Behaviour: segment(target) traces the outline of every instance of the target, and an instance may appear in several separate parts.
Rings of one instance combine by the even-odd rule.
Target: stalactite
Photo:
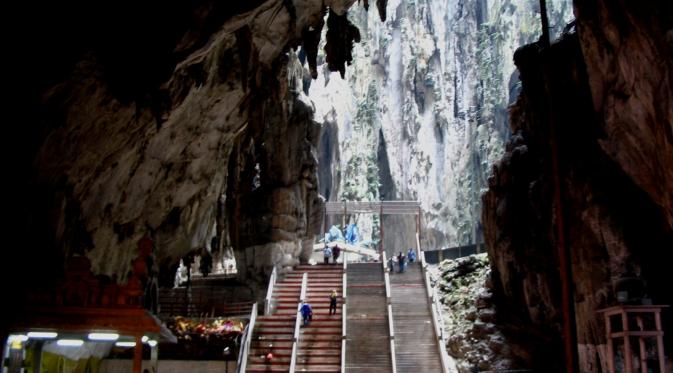
[[[324,17],[320,17],[318,24],[304,30],[302,34],[302,46],[307,58],[311,75],[313,79],[317,79],[317,53],[321,37],[321,33],[324,25]]]
[[[326,58],[328,65],[329,71],[339,71],[342,77],[345,77],[345,64],[350,65],[353,59],[352,54],[353,42],[360,42],[360,31],[347,19],[347,13],[341,16],[330,10],[327,23],[328,27],[327,36],[327,41],[325,46]]]

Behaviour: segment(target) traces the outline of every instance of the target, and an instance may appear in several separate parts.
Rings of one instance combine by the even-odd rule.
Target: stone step
[[[267,372],[289,372],[289,363],[287,364],[268,364],[270,365],[264,364],[249,364],[246,369],[246,372],[260,373]]]
[[[317,272],[309,273],[307,271],[307,276],[309,280],[317,278],[341,278],[343,274],[343,271],[325,272],[321,271],[319,272],[315,271]],[[293,279],[297,279],[301,280],[303,277],[303,273],[299,272],[294,272],[286,275],[282,280]]]
[[[309,349],[313,351],[318,350],[323,350],[340,351],[341,345],[341,340],[327,339],[304,339],[300,338],[299,343],[299,349],[298,353],[303,353],[303,350]],[[287,340],[268,340],[265,339],[261,340],[253,340],[251,343],[251,350],[255,349],[268,350],[270,344],[272,344],[274,350],[291,350],[293,342],[291,339]]]
[[[272,319],[258,320],[255,327],[261,326],[266,327],[286,327],[284,326],[294,327],[296,319],[294,318],[284,318],[282,319]],[[341,318],[336,319],[322,320],[313,320],[310,326],[319,328],[322,327],[341,327]]]
[[[316,271],[320,272],[331,271],[343,271],[343,266],[332,265],[331,263],[326,265],[321,263],[317,265],[299,265],[294,268],[294,272],[301,272]]]
[[[319,365],[299,365],[299,363],[296,367],[296,372],[309,373],[333,372],[340,372],[340,364],[336,364],[330,365],[325,364]]]
[[[254,364],[252,365],[248,365],[246,372],[258,373],[269,372],[289,372],[289,364],[272,364],[268,366],[264,364]],[[334,372],[340,372],[340,365],[337,364],[333,365],[296,365],[296,372],[311,373]]]

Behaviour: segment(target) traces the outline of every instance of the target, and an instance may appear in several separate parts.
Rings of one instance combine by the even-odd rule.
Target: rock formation
[[[563,232],[571,262],[571,284],[580,372],[606,371],[604,322],[596,310],[616,304],[614,284],[625,273],[636,273],[646,282],[648,295],[655,304],[672,304],[673,296],[665,284],[670,283],[666,262],[661,259],[673,255],[673,228],[671,224],[670,179],[673,166],[673,115],[671,95],[673,91],[673,45],[670,38],[673,22],[670,2],[655,2],[639,5],[608,1],[576,1],[577,31],[547,49],[532,44],[520,49],[514,57],[523,83],[523,93],[510,111],[512,135],[502,159],[494,168],[488,191],[484,196],[483,218],[485,237],[491,262],[495,301],[501,318],[511,325],[519,325],[517,332],[530,337],[520,342],[534,353],[530,367],[547,371],[561,370],[563,366],[561,332],[562,320],[560,275],[558,269],[558,211],[562,214]],[[556,142],[561,205],[554,202],[554,166],[551,143]],[[667,312],[664,327],[669,331],[673,317]],[[668,332],[667,351],[671,348],[671,336]]]
[[[318,51],[318,79],[310,85],[309,95],[316,104],[316,120],[336,126],[339,132],[329,132],[331,145],[338,138],[340,159],[338,171],[325,167],[324,173],[332,172],[331,181],[338,179],[338,189],[329,191],[329,200],[339,201],[343,198],[361,200],[418,200],[422,202],[424,234],[421,239],[424,248],[470,244],[481,239],[480,214],[480,195],[485,188],[490,167],[502,154],[505,140],[509,137],[506,107],[516,96],[520,87],[512,56],[515,49],[521,45],[536,40],[540,34],[538,3],[534,1],[423,0],[412,2],[388,1],[387,20],[383,24],[374,12],[367,13],[361,8],[354,8],[349,14],[354,25],[360,29],[362,42],[353,47],[353,65],[346,69],[346,81],[328,71],[322,51]],[[412,245],[415,241],[415,219],[384,216],[386,247]],[[571,19],[569,2],[548,0],[554,35]],[[354,216],[367,239],[378,240],[378,217]]]
[[[32,238],[33,253],[13,253],[12,262],[29,261],[33,254],[46,260],[34,265],[35,284],[58,275],[62,269],[53,265],[76,253],[91,258],[93,273],[111,275],[123,282],[136,254],[136,240],[148,233],[154,238],[164,286],[170,286],[181,256],[206,247],[216,251],[233,246],[238,263],[238,276],[254,289],[263,285],[274,264],[291,264],[304,256],[321,224],[323,203],[318,194],[317,166],[320,125],[313,120],[313,107],[303,91],[305,72],[297,57],[315,43],[315,33],[329,9],[330,17],[344,19],[353,0],[334,0],[329,2],[267,0],[235,5],[206,1],[185,5],[134,5],[123,3],[103,3],[83,9],[55,8],[36,3],[37,14],[28,26],[50,45],[43,51],[26,48],[26,65],[15,68],[29,79],[19,83],[26,128],[18,130],[17,138],[26,142],[17,163],[31,171],[22,171],[17,194],[26,198],[16,215],[18,233]],[[330,60],[337,65],[348,62],[349,42],[336,44],[329,50]],[[350,42],[357,30],[335,27],[332,32]],[[43,68],[38,60],[41,53],[53,53],[54,64]],[[48,43],[61,43],[62,51]],[[28,44],[27,34],[18,41]],[[308,63],[315,65],[315,53]]]

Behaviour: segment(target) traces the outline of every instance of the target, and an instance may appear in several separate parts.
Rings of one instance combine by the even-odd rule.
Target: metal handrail
[[[306,298],[308,275],[305,271],[302,277],[302,282],[300,294],[300,298],[297,307],[297,311],[296,315],[295,326],[293,336],[293,341],[291,358],[289,372],[294,373],[296,369],[296,362],[300,337],[301,312],[301,308]]]
[[[245,372],[247,366],[247,362],[248,354],[250,350],[250,346],[253,332],[256,321],[257,314],[258,310],[257,303],[255,302],[251,311],[250,320],[246,328],[246,332],[244,336],[244,341],[241,345],[239,352],[239,360],[237,372]]]
[[[427,294],[430,301],[430,310],[432,314],[433,326],[436,335],[442,366],[442,371],[445,373],[451,372],[449,365],[449,357],[446,348],[446,342],[444,334],[444,325],[441,310],[441,305],[437,296],[436,289],[431,286],[431,282],[424,253],[420,248],[419,236],[417,233],[416,237],[418,250],[421,263],[421,268],[425,284]]]
[[[392,310],[392,305],[388,304],[387,310],[388,310],[389,333],[390,345],[391,357],[392,373],[396,373],[397,370],[396,365],[395,340],[394,328]]]
[[[386,301],[388,305],[391,304],[391,292],[390,285],[389,274],[386,272],[384,272],[384,278],[386,297]]]
[[[301,319],[301,303],[299,303],[297,307],[297,311],[295,323],[295,327],[293,336],[293,340],[291,358],[289,370],[290,373],[294,373],[296,369],[296,363],[298,348],[299,338],[300,334],[299,334]]]
[[[300,302],[304,302],[306,299],[307,285],[308,277],[308,273],[304,272],[302,278],[302,282],[300,296]]]
[[[249,325],[246,325],[241,340],[242,342],[239,348],[239,352],[237,360],[237,368],[236,373],[240,373],[243,366],[243,365],[247,365],[247,357],[244,358],[247,354],[246,342],[249,329]],[[245,362],[243,361],[245,358]]]
[[[346,349],[347,323],[347,260],[345,252],[344,254],[343,263],[342,286],[342,346],[341,353],[341,373],[345,373]]]
[[[346,349],[347,327],[347,305],[343,303],[342,308],[342,338],[341,361],[341,372],[344,373],[345,371]]]
[[[419,258],[420,257],[421,266],[425,271],[427,264],[427,262],[425,258],[425,251],[422,251],[421,250]]]
[[[384,272],[388,271],[387,270],[387,256],[385,251],[383,252],[382,253],[382,264]]]
[[[264,315],[270,315],[272,310],[272,297],[273,289],[275,285],[277,278],[277,269],[275,265],[274,267],[269,280],[269,284],[267,290],[267,292],[264,304]]]
[[[343,304],[346,304],[347,302],[347,275],[345,272],[342,277],[342,299]]]
[[[384,280],[386,292],[386,298],[388,318],[389,328],[389,332],[390,346],[391,356],[392,372],[395,373],[397,372],[396,365],[395,346],[394,341],[395,335],[394,330],[393,315],[391,301],[391,293],[389,275],[384,269]]]

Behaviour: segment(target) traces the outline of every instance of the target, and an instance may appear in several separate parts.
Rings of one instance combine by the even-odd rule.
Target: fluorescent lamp
[[[91,333],[88,335],[88,339],[92,340],[105,341],[115,341],[119,338],[119,334],[115,333]]]
[[[141,340],[143,343],[147,343],[149,339],[149,337],[147,336],[143,336]]]
[[[135,347],[136,343],[132,341],[119,341],[115,343],[115,346],[120,347]]]
[[[27,341],[28,337],[27,335],[17,334],[12,334],[14,335],[9,335],[8,340],[8,342],[23,342]]]
[[[157,345],[157,341],[155,340],[149,340],[148,342],[149,346],[154,347]]]
[[[61,339],[57,341],[57,345],[62,346],[70,346],[77,347],[81,346],[84,342],[83,340],[73,339]]]
[[[30,332],[26,334],[28,338],[41,339],[52,339],[57,337],[59,333],[53,332]]]

